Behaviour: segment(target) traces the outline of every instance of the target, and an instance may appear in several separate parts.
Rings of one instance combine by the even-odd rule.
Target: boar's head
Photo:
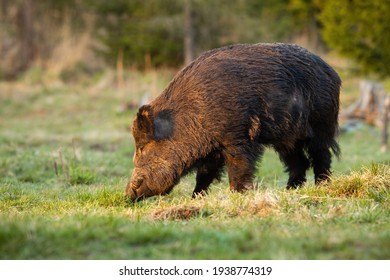
[[[156,195],[160,195],[169,193],[180,178],[180,163],[175,150],[175,141],[173,141],[174,125],[173,111],[168,109],[156,111],[155,113],[150,105],[145,105],[140,108],[136,118],[133,123],[132,132],[136,146],[134,157],[134,169],[126,189],[126,194],[133,201]]]

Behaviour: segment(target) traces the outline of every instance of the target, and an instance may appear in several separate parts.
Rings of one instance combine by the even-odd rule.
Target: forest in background
[[[71,80],[73,75],[87,74],[91,76],[108,67],[122,71],[129,68],[148,69],[158,67],[179,67],[189,62],[203,51],[231,43],[284,42],[297,43],[319,53],[335,50],[342,55],[355,61],[364,73],[372,72],[383,78],[390,73],[390,55],[387,47],[390,43],[390,36],[385,35],[390,26],[390,1],[375,0],[371,1],[355,0],[351,1],[343,0],[237,0],[233,1],[221,0],[120,0],[113,1],[95,0],[0,0],[0,80],[14,80],[20,78],[31,69],[38,69],[51,77]]]

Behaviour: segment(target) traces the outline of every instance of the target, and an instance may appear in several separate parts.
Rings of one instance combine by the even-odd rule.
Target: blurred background
[[[380,0],[365,1],[361,0],[343,0],[233,0],[117,0],[113,1],[95,0],[0,0],[0,79],[10,81],[20,79],[36,71],[37,80],[58,79],[67,82],[79,79],[84,75],[92,77],[109,68],[124,71],[131,69],[145,69],[183,66],[205,50],[233,43],[279,42],[293,42],[304,46],[315,52],[322,54],[334,51],[353,64],[349,65],[353,70],[361,70],[360,74],[374,73],[384,77],[390,73],[390,56],[388,48],[390,44],[389,25],[390,1]]]

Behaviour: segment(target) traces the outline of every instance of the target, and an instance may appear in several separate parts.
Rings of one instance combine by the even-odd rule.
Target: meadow
[[[0,259],[390,259],[390,179],[389,154],[379,152],[380,130],[363,124],[352,131],[342,133],[339,138],[342,152],[342,158],[333,162],[334,177],[328,185],[314,186],[311,173],[307,184],[299,190],[285,190],[287,177],[277,156],[273,151],[267,149],[256,174],[257,188],[244,194],[230,193],[226,176],[219,182],[213,184],[209,195],[201,198],[190,199],[195,180],[193,173],[184,178],[169,196],[151,198],[132,205],[123,195],[132,170],[134,143],[130,131],[130,124],[137,110],[123,108],[126,102],[137,100],[148,91],[152,95],[163,89],[173,75],[171,71],[146,73],[131,72],[125,89],[117,90],[112,87],[99,87],[99,82],[73,85],[63,83],[46,85],[33,82],[0,84]],[[342,98],[344,106],[352,101],[357,91],[355,80],[350,79],[344,83]]]

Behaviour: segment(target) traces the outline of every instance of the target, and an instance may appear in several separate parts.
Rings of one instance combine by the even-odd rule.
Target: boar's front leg
[[[226,153],[226,162],[229,180],[230,187],[231,191],[242,192],[253,186],[253,177],[255,169],[256,161],[255,159],[251,159],[249,155],[248,158],[245,153],[241,154]]]
[[[196,183],[195,189],[194,189],[192,197],[194,198],[198,195],[206,194],[210,185],[214,179],[220,180],[220,178],[224,162],[223,158],[221,154],[216,152],[213,152],[203,159],[199,161],[197,168]]]

